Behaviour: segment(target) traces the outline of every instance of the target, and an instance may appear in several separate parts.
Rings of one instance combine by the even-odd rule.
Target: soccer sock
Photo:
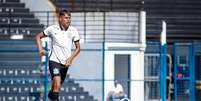
[[[59,101],[59,92],[55,92],[49,91],[48,96],[50,100],[55,101]]]
[[[53,99],[52,96],[52,91],[49,91],[48,96],[48,97],[51,101]]]
[[[52,96],[53,94],[53,98],[55,101],[59,101],[59,93],[57,92],[53,92]]]

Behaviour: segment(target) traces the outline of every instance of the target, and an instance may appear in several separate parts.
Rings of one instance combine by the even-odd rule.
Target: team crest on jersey
[[[59,74],[59,69],[58,68],[54,68],[53,70],[53,74]]]

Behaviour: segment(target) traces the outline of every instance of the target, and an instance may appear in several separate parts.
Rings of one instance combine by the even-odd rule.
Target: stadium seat
[[[1,0],[0,7],[1,5],[0,12],[0,26],[3,28],[0,31],[0,38],[10,38],[11,35],[21,34],[25,36],[22,38],[31,38],[41,31],[43,31],[42,30],[44,26],[40,24],[38,19],[35,18],[34,14],[30,12],[28,8],[25,8],[25,4],[20,2],[20,0]]]

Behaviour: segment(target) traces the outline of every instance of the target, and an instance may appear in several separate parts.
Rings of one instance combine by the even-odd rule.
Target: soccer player
[[[123,88],[123,86],[118,82],[120,81],[116,80],[114,82],[114,86],[108,94],[107,96],[107,100],[105,101],[114,101],[118,100],[119,101],[119,100],[123,101],[121,99],[125,98],[125,94]],[[125,101],[127,101],[126,99]]]
[[[45,37],[49,37],[51,40],[51,50],[49,58],[49,69],[51,76],[52,83],[51,88],[51,89],[48,94],[49,99],[53,101],[59,101],[59,93],[61,86],[65,79],[68,69],[75,57],[79,54],[80,50],[80,44],[79,42],[80,38],[77,29],[71,26],[70,27],[71,19],[71,13],[67,10],[61,10],[59,13],[59,25],[53,25],[48,27],[42,32],[41,32],[35,37],[36,41],[39,51],[39,55],[42,56],[45,54],[45,51],[42,46],[41,39],[41,38]],[[75,49],[75,50],[71,52],[71,48],[74,43]]]

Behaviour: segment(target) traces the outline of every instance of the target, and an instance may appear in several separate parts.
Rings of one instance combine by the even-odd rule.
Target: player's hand
[[[65,61],[65,67],[67,67],[71,65],[72,64],[72,60],[73,59],[69,58]]]
[[[41,50],[39,50],[39,54],[40,56],[44,56],[45,54],[45,50],[43,49]]]

